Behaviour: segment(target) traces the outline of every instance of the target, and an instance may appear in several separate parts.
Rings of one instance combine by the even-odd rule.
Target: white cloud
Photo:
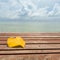
[[[29,15],[32,16],[47,16],[47,8],[45,7],[46,8],[42,8],[38,9],[34,12]]]
[[[20,8],[16,0],[9,0],[9,2],[8,3],[4,2],[6,3],[1,3],[0,1],[0,7],[1,5],[0,10],[0,17],[7,18],[18,18],[18,14],[20,13],[18,13]]]
[[[60,1],[58,0],[52,0],[54,1],[50,0],[49,1],[47,4],[47,2],[48,0],[36,0],[38,1],[34,0],[8,0],[8,2],[1,2],[0,0],[0,17],[9,18],[13,19],[16,18],[21,18],[21,16],[25,16],[25,15],[30,17],[37,16],[44,16],[42,17],[47,16],[47,17],[50,16],[60,16],[60,4],[59,6],[60,3],[57,3]],[[52,10],[48,11],[48,9],[49,8]],[[53,7],[52,8],[52,6],[53,6]]]
[[[51,10],[48,14],[48,16],[55,16],[59,15],[60,17],[60,5],[57,3],[56,3],[53,8],[52,11]]]

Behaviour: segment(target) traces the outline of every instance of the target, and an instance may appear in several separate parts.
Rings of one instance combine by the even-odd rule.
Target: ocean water
[[[60,32],[60,22],[0,22],[0,32]]]

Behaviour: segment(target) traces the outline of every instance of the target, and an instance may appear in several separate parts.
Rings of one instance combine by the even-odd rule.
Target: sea
[[[32,33],[39,32],[60,32],[60,22],[58,21],[52,21],[54,22],[50,21],[3,21],[5,22],[0,22],[0,32],[16,32],[14,33],[18,32],[22,32],[23,33],[28,32]]]

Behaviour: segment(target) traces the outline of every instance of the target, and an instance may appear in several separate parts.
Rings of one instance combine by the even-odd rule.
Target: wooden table
[[[0,60],[60,60],[60,33],[0,33]],[[20,36],[26,41],[26,45],[25,48],[10,48],[8,47],[6,41],[7,43],[7,38],[10,37],[17,37],[15,36]]]

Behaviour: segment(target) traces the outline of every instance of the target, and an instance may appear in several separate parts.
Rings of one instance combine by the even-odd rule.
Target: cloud
[[[52,0],[54,1],[51,0],[47,1],[49,0],[36,0],[38,1],[34,0],[0,0],[0,17],[13,19],[18,18],[24,17],[25,16],[32,17],[37,16],[44,17],[45,16],[46,17],[53,16],[51,17],[56,16],[60,16],[60,2],[59,4],[60,0]],[[48,3],[46,2],[48,1]]]
[[[56,3],[53,8],[48,14],[48,16],[60,16],[60,4]]]
[[[0,2],[0,17],[5,18],[18,18],[18,15],[19,13],[18,14],[20,7],[17,2],[16,0],[9,0],[7,4],[7,2]]]
[[[40,8],[35,11],[29,15],[32,16],[47,16],[47,7],[43,8]]]

